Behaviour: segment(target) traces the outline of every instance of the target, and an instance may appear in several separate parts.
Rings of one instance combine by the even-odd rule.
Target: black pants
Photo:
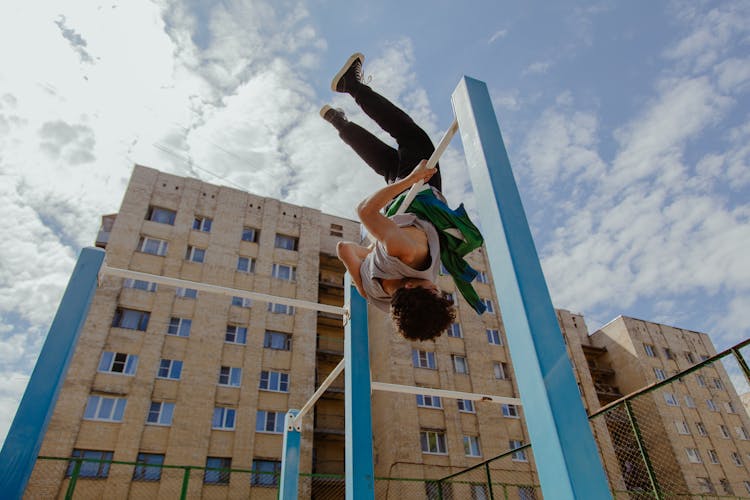
[[[353,122],[345,122],[338,129],[340,137],[377,173],[385,178],[386,183],[390,184],[407,176],[421,160],[429,158],[435,149],[428,135],[404,112],[384,97],[372,90],[369,86],[362,84],[352,94],[356,102],[364,112],[395,139],[398,145],[397,150],[384,143],[368,131]],[[427,183],[442,191],[440,170]]]

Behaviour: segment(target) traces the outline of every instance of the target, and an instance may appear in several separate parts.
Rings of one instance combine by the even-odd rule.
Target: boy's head
[[[412,340],[428,340],[438,337],[448,328],[455,318],[455,313],[452,302],[441,295],[435,285],[431,283],[428,287],[416,285],[401,287],[394,292],[391,298],[391,315],[400,333],[406,338]]]

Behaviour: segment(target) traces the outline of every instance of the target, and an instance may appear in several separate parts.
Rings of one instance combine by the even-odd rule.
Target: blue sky
[[[622,314],[710,333],[718,350],[747,338],[749,329],[750,249],[750,4],[742,1],[471,2],[471,9],[461,2],[205,1],[116,1],[105,2],[4,2],[0,9],[0,180],[0,209],[7,219],[0,234],[7,243],[0,266],[0,437],[5,435],[80,248],[93,243],[101,214],[116,212],[134,162],[353,218],[355,204],[379,182],[316,113],[325,102],[344,108],[352,119],[376,130],[347,97],[330,93],[330,78],[353,50],[367,54],[365,69],[373,87],[404,107],[437,141],[452,119],[450,95],[464,73],[488,84],[555,305],[584,314],[591,330]],[[458,138],[441,161],[446,195],[452,204],[474,205]]]

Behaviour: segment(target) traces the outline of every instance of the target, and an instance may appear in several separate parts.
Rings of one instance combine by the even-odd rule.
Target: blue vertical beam
[[[596,499],[611,498],[606,478],[580,395],[518,191],[486,84],[465,76],[452,95],[453,106],[458,122],[494,281],[508,340],[543,493],[546,499]]]
[[[80,254],[31,376],[0,454],[0,495],[4,498],[21,498],[30,477],[50,419],[52,415],[92,299],[97,286],[97,277],[105,255],[103,250],[96,248],[84,248]]]
[[[298,495],[299,473],[300,451],[301,435],[300,430],[295,429],[293,422],[294,417],[300,412],[297,410],[289,409],[285,417],[285,427],[283,441],[283,452],[281,468],[281,478],[279,496],[279,500],[298,500]]]
[[[367,303],[352,284],[351,277],[347,274],[345,280],[345,303],[349,305],[350,316],[345,326],[344,358],[345,362],[345,466],[346,500],[374,500],[374,474],[371,405],[371,388],[367,312]]]

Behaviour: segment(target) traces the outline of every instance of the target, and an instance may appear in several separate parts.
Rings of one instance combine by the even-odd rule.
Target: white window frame
[[[519,419],[520,415],[519,406],[514,404],[501,404],[501,408],[502,414],[504,418],[510,418]]]
[[[689,395],[685,395],[685,404],[687,408],[696,408],[696,405],[694,399]]]
[[[665,402],[668,406],[678,407],[679,405],[679,401],[678,401],[673,393],[665,392],[664,391],[663,395]]]
[[[719,410],[715,403],[714,403],[712,399],[707,399],[706,402],[707,406],[709,410],[714,412],[718,412]]]
[[[205,263],[206,249],[196,247],[192,245],[188,245],[185,256],[185,260],[196,263]]]
[[[653,368],[654,373],[656,378],[658,381],[662,381],[666,379],[666,375],[663,369],[659,368]]]
[[[295,311],[294,306],[283,304],[269,302],[267,306],[267,311],[273,314],[294,315]]]
[[[174,414],[174,410],[175,404],[171,402],[160,401],[162,402],[152,401],[147,412],[146,425],[171,426]],[[156,414],[156,421],[148,421],[152,414]],[[154,405],[158,405],[158,409],[154,410]]]
[[[482,303],[486,306],[486,312],[492,314],[495,312],[494,305],[492,299],[486,298],[481,298]]]
[[[719,459],[718,454],[714,449],[708,449],[707,452],[710,464],[718,464],[720,463]]]
[[[507,372],[505,363],[498,361],[493,361],[493,369],[494,375],[496,380],[508,380],[509,376]]]
[[[188,299],[198,299],[198,289],[186,288],[179,287],[175,289],[175,295],[178,297]]]
[[[257,410],[256,417],[256,433],[283,434],[284,430],[284,426],[285,412],[280,412],[261,410]],[[268,430],[269,423],[271,423],[272,430]],[[262,430],[257,429],[262,422]]]
[[[274,244],[274,248],[285,250],[294,251],[298,251],[299,239],[298,237],[282,234],[276,232]],[[287,247],[287,243],[291,243],[291,248]]]
[[[442,402],[442,398],[438,396],[417,394],[416,397],[417,406],[422,408],[441,409],[443,408]]]
[[[704,424],[700,421],[699,421],[695,423],[698,434],[702,436],[707,436],[708,434]]]
[[[251,274],[255,272],[255,268],[256,262],[252,257],[239,256],[237,262],[236,271],[244,273]]]
[[[489,282],[489,277],[486,271],[478,271],[475,280],[479,283],[488,284]]]
[[[292,335],[288,333],[269,330],[265,330],[264,337],[263,348],[281,351],[291,351],[292,345]],[[279,336],[283,336],[284,340],[284,347],[274,347],[274,343],[273,338]]]
[[[472,413],[472,414],[476,413],[475,405],[473,401],[468,399],[458,399],[457,401],[458,411],[464,413]]]
[[[723,439],[731,439],[731,435],[728,428],[723,424],[719,424],[720,433]]]
[[[209,217],[201,216],[195,216],[192,226],[192,230],[200,231],[201,232],[210,233],[211,231],[213,219]]]
[[[143,280],[138,280],[131,278],[124,278],[122,286],[124,288],[140,290],[148,292],[156,292],[158,288],[157,283]]]
[[[160,379],[169,380],[180,380],[183,366],[183,360],[177,360],[169,359],[161,358],[157,370],[157,374],[156,378]],[[161,375],[162,370],[166,370],[166,376]]]
[[[528,459],[525,448],[524,450],[517,451],[511,454],[511,460],[515,462],[528,462]],[[514,450],[520,448],[524,446],[524,442],[520,440],[509,440],[509,446],[510,450]]]
[[[127,402],[126,398],[111,397],[96,395],[89,395],[84,413],[83,419],[96,421],[113,422],[119,423],[123,420]]]
[[[457,338],[463,338],[463,334],[462,329],[460,323],[456,322],[452,322],[447,331],[447,335],[448,337]]]
[[[467,357],[462,355],[452,354],[451,356],[455,374],[462,374],[469,375],[469,370],[468,361]]]
[[[167,330],[167,335],[168,335],[186,338],[190,336],[190,332],[192,327],[192,320],[190,319],[178,317],[171,317]]]
[[[412,359],[414,368],[430,369],[434,370],[437,369],[436,364],[436,359],[435,352],[431,351],[425,351],[416,349],[412,349]]]
[[[230,304],[237,307],[248,308],[252,307],[252,299],[243,297],[235,296],[233,296]]]
[[[670,348],[667,347],[663,348],[663,349],[665,357],[668,360],[676,360],[676,357],[674,353]]]
[[[650,357],[656,357],[656,352],[655,354],[654,345],[650,344],[643,343],[645,353]]]
[[[240,367],[221,366],[219,372],[218,380],[217,385],[227,387],[240,387],[242,379],[242,368]]]
[[[146,220],[162,224],[173,225],[175,221],[176,217],[176,211],[162,207],[155,206],[151,205],[148,209],[145,220]],[[159,211],[167,213],[168,217],[168,221],[157,220],[157,218],[154,218],[154,212],[159,212]]]
[[[743,466],[743,462],[741,456],[736,452],[731,452],[730,456],[732,460],[732,461],[736,466],[741,467]]]
[[[689,462],[698,464],[702,463],[702,459],[701,459],[699,451],[697,448],[693,448],[687,447],[685,450],[688,457]]]
[[[165,256],[168,250],[168,241],[146,236],[141,236],[136,250],[139,252],[159,256]],[[154,242],[156,245],[155,251],[150,251],[149,248]]]
[[[259,390],[274,392],[287,393],[289,392],[289,373],[267,370],[262,370],[259,382]]]
[[[735,427],[735,430],[737,435],[740,440],[750,440],[750,435],[744,427],[745,426],[737,426],[739,427]]]
[[[212,430],[235,430],[236,422],[236,409],[225,407],[215,407],[212,419]]]
[[[259,234],[259,230],[256,228],[248,226],[244,226],[241,235],[241,241],[253,243],[257,243]],[[245,239],[245,234],[251,231],[252,237],[251,239]]]
[[[465,435],[463,437],[463,444],[464,448],[465,456],[470,457],[481,457],[481,449],[479,440],[479,436]]]
[[[675,421],[675,426],[677,430],[678,433],[684,435],[690,435],[690,430],[686,422],[684,421]]]
[[[445,432],[428,430],[420,430],[420,445],[423,454],[442,455],[447,455],[447,442]]]
[[[117,352],[109,351],[103,351],[98,366],[97,371],[101,373],[107,373],[128,376],[134,376],[136,372],[139,358],[138,355]],[[115,364],[122,365],[122,370],[113,370]],[[124,360],[117,360],[118,356],[120,357],[125,356]]]
[[[146,332],[150,319],[150,312],[120,307],[117,307],[112,322],[112,327]],[[132,324],[132,315],[137,316],[137,321],[134,327],[126,326],[127,325]]]
[[[247,327],[236,325],[228,324],[225,331],[225,343],[240,345],[246,345],[247,341]],[[228,339],[230,335],[234,336],[233,340]],[[238,340],[242,337],[241,341]]]
[[[696,375],[697,382],[700,387],[706,387],[706,383],[705,378],[703,375],[699,374]]]
[[[486,332],[488,343],[492,345],[503,346],[503,341],[501,336],[499,330],[495,329],[486,329]]]
[[[723,383],[720,378],[713,378],[713,380],[714,388],[718,390],[725,390],[724,384]]]
[[[272,277],[283,281],[296,282],[296,267],[291,265],[283,264],[278,264],[274,263],[272,267]],[[282,269],[286,269],[289,273],[289,277],[282,277]]]

